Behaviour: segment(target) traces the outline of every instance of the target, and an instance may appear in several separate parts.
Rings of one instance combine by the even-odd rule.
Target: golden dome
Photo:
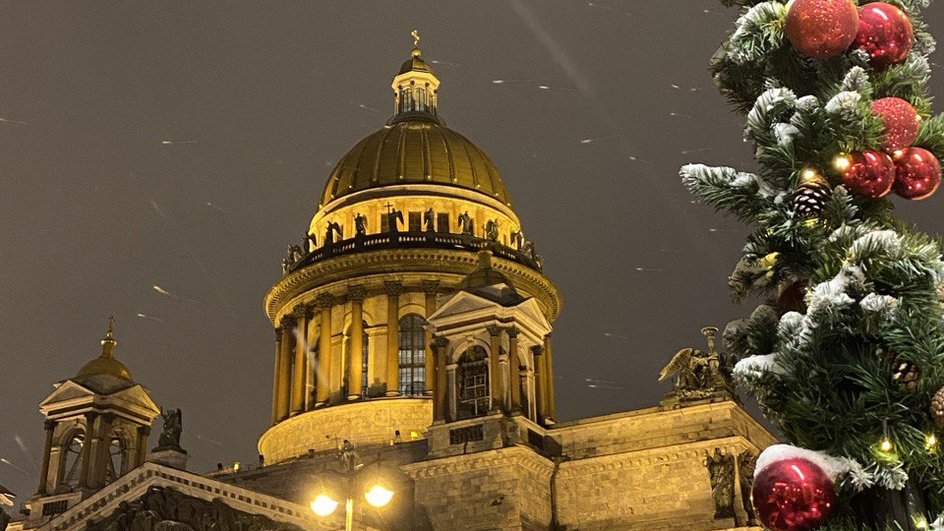
[[[462,135],[432,120],[416,119],[396,122],[364,138],[343,157],[331,173],[322,198],[322,206],[342,196],[368,189],[400,184],[432,184],[453,186],[481,192],[510,207],[511,200],[498,169],[483,151]]]
[[[77,373],[77,377],[96,375],[108,375],[127,380],[132,380],[132,376],[129,369],[121,362],[114,358],[114,349],[118,342],[114,339],[112,323],[110,323],[108,330],[105,336],[101,341],[102,347],[102,352],[100,356],[85,364]]]

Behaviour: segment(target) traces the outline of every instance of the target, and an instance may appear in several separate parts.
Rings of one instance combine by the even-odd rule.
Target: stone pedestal
[[[186,470],[187,463],[189,459],[188,455],[185,450],[174,448],[155,448],[147,457],[147,461],[156,463],[171,467],[180,470]]]

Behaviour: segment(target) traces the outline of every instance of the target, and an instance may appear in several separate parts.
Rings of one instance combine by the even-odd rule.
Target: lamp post
[[[341,472],[345,479],[344,495],[345,499],[345,531],[353,531],[354,502],[358,491],[358,473],[364,465],[357,463],[357,455],[353,444],[348,440],[344,440],[339,456]],[[388,505],[394,496],[394,492],[386,488],[380,482],[372,483],[363,493],[365,499],[369,505],[379,508]],[[310,504],[312,510],[317,516],[326,517],[334,513],[340,503],[325,492],[320,492]]]

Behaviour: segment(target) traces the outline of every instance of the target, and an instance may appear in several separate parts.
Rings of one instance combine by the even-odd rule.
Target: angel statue
[[[680,400],[695,400],[708,398],[720,392],[729,392],[730,384],[727,378],[721,371],[721,362],[722,354],[715,349],[715,339],[718,329],[714,327],[706,327],[701,330],[708,342],[708,353],[692,348],[686,348],[679,350],[668,364],[660,372],[659,381],[663,381],[676,374],[675,391]]]
[[[457,221],[463,235],[472,235],[473,231],[473,221],[471,217],[468,212],[464,212],[458,217]]]
[[[161,449],[181,449],[180,444],[180,438],[182,430],[182,411],[178,408],[175,410],[162,411],[161,416],[163,420],[163,424],[162,433],[160,434],[158,448]]]

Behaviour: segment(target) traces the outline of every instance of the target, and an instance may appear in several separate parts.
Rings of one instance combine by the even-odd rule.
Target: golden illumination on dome
[[[498,169],[483,151],[463,136],[437,123],[417,120],[399,122],[373,133],[356,144],[340,161],[330,176],[322,198],[322,206],[339,197],[372,188],[404,184],[435,184],[461,187],[486,194],[506,205],[510,205],[511,200]]]
[[[122,363],[114,358],[114,352],[117,342],[114,337],[113,330],[114,317],[109,318],[109,326],[105,336],[101,341],[102,347],[102,351],[101,355],[84,365],[77,373],[77,377],[95,375],[109,375],[128,380],[132,380],[130,370]]]
[[[510,197],[494,164],[483,151],[465,137],[446,127],[438,115],[438,89],[440,83],[418,48],[419,34],[413,30],[414,47],[408,60],[404,62],[391,84],[394,94],[394,115],[384,128],[364,138],[342,157],[329,178],[319,206],[324,206],[337,198],[367,189],[400,184],[433,184],[459,187],[483,193],[509,207]]]

